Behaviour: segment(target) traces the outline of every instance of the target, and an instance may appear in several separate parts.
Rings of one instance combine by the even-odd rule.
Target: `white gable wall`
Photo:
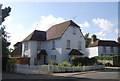
[[[65,32],[63,35],[61,39],[63,40],[61,41],[62,47],[62,55],[61,59],[62,57],[62,62],[67,61],[69,62],[69,58],[70,58],[68,54],[69,54],[72,49],[78,49],[78,41],[81,41],[81,46],[82,50],[81,51],[83,54],[86,54],[85,49],[85,40],[82,35],[82,34],[79,29],[80,28],[76,27],[70,26]],[[70,47],[71,49],[70,50],[66,49],[67,40],[70,40]],[[76,35],[73,34],[73,28],[77,29],[76,30]],[[85,56],[86,56],[87,55],[85,55]]]
[[[86,48],[87,53],[89,58],[96,56],[98,56],[99,55],[98,50],[100,48],[96,47],[88,47],[90,48]]]
[[[31,54],[30,50],[31,52],[30,47],[30,42],[28,41],[24,42],[22,42],[22,58],[24,55],[28,55],[29,58],[30,56],[30,52]],[[25,48],[25,43],[28,42],[28,50],[24,50]]]
[[[46,60],[47,58],[46,62],[48,63],[52,62],[51,57],[51,55],[56,55],[56,61],[57,63],[61,63],[61,51],[62,53],[61,46],[61,39],[53,39],[55,40],[44,41],[43,48],[44,49],[46,50],[47,54],[48,54]],[[52,41],[55,41],[55,50],[52,50]]]

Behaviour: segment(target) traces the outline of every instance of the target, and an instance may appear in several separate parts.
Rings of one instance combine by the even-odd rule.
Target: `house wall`
[[[101,56],[101,54],[110,55],[114,55],[118,54],[118,47],[114,47],[114,53],[111,52],[111,47],[110,46],[106,46],[106,53],[103,52],[103,46],[99,46],[98,52],[99,50],[99,56]]]
[[[85,50],[85,40],[83,36],[82,37],[82,33],[81,33],[79,28],[77,27],[70,26],[63,35],[61,39],[62,44],[61,42],[62,48],[62,53],[61,60],[62,62],[66,61],[69,62],[70,56],[68,55],[72,49],[78,49],[78,41],[81,41],[81,49],[83,50],[79,50],[85,55],[83,56],[87,56]],[[71,49],[70,50],[66,49],[67,40],[70,40],[70,47]],[[76,30],[76,35],[73,34],[73,28],[77,29]]]
[[[31,52],[30,47],[30,42],[28,41],[24,42],[22,44],[22,58],[24,55],[28,55],[26,56],[30,57],[30,52],[31,54],[30,50]],[[24,50],[25,46],[25,43],[28,42],[28,50]]]
[[[51,57],[51,55],[56,55],[56,63],[61,63],[61,56],[62,52],[61,47],[62,46],[61,43],[61,39],[56,39],[54,40],[44,41],[43,45],[43,49],[45,49],[48,55],[47,54],[46,62],[48,63],[52,62]],[[55,50],[52,50],[52,41],[55,41]]]
[[[98,56],[98,47],[88,47],[90,48],[86,48],[87,54],[89,58],[96,56]]]
[[[58,64],[65,61],[69,62],[69,60],[70,56],[68,55],[72,49],[79,49],[78,48],[78,41],[82,42],[81,43],[81,49],[83,49],[78,51],[80,51],[85,55],[83,56],[88,56],[86,55],[85,44],[85,40],[80,29],[77,27],[70,26],[65,32],[61,38],[47,41],[40,42],[42,43],[41,47],[42,46],[41,48],[45,50],[46,50],[47,54],[48,54],[46,58],[46,63],[50,63],[52,61],[51,59],[51,55],[56,55],[56,63],[58,63]],[[34,65],[34,60],[35,62],[34,58],[35,59],[37,55],[37,42],[39,41],[29,41],[28,47],[29,47],[28,51],[25,51],[26,54],[30,57],[31,57],[30,60],[30,65]],[[71,49],[69,50],[66,49],[67,40],[70,40],[70,47]],[[52,41],[55,41],[55,50],[52,50]],[[77,29],[76,30],[76,35],[73,34],[73,28]],[[22,49],[24,49],[24,43],[26,42],[23,42]]]

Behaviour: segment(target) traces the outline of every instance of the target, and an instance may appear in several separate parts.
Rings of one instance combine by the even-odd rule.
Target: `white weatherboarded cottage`
[[[71,20],[58,24],[54,25],[46,31],[40,31],[36,30],[34,31],[29,35],[22,41],[22,57],[29,57],[30,59],[30,65],[39,65],[48,63],[53,62],[58,64],[65,61],[70,62],[70,59],[71,57],[86,56],[85,41],[84,37],[79,26]]]
[[[120,50],[119,45],[120,44],[115,41],[107,40],[100,40],[96,38],[96,35],[93,35],[92,38],[92,43],[88,46],[89,47],[85,49],[87,50],[88,57],[91,57],[89,58],[96,56],[107,56],[116,55],[120,55],[119,51],[117,50]]]

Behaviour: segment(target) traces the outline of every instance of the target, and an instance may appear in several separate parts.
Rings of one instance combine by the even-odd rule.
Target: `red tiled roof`
[[[102,46],[113,46],[118,47],[119,44],[115,41],[107,40],[99,40],[95,41],[94,43],[92,43],[87,47],[91,47]]]
[[[65,22],[58,24],[57,24],[48,29],[46,33],[47,37],[47,41],[48,40],[59,38],[61,37],[70,25],[80,28],[80,27],[71,20]]]

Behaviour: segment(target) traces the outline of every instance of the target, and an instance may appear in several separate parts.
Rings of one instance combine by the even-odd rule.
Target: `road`
[[[3,73],[3,79],[87,79],[85,80],[91,79],[89,80],[93,79],[91,80],[98,79],[102,79],[106,80],[107,79],[111,79],[118,80],[120,77],[119,78],[120,74],[120,67],[119,69],[113,68],[115,69],[111,68],[107,68],[104,70],[91,71],[81,72],[67,73],[57,73],[47,74],[33,75],[25,75],[16,73],[4,72]]]

